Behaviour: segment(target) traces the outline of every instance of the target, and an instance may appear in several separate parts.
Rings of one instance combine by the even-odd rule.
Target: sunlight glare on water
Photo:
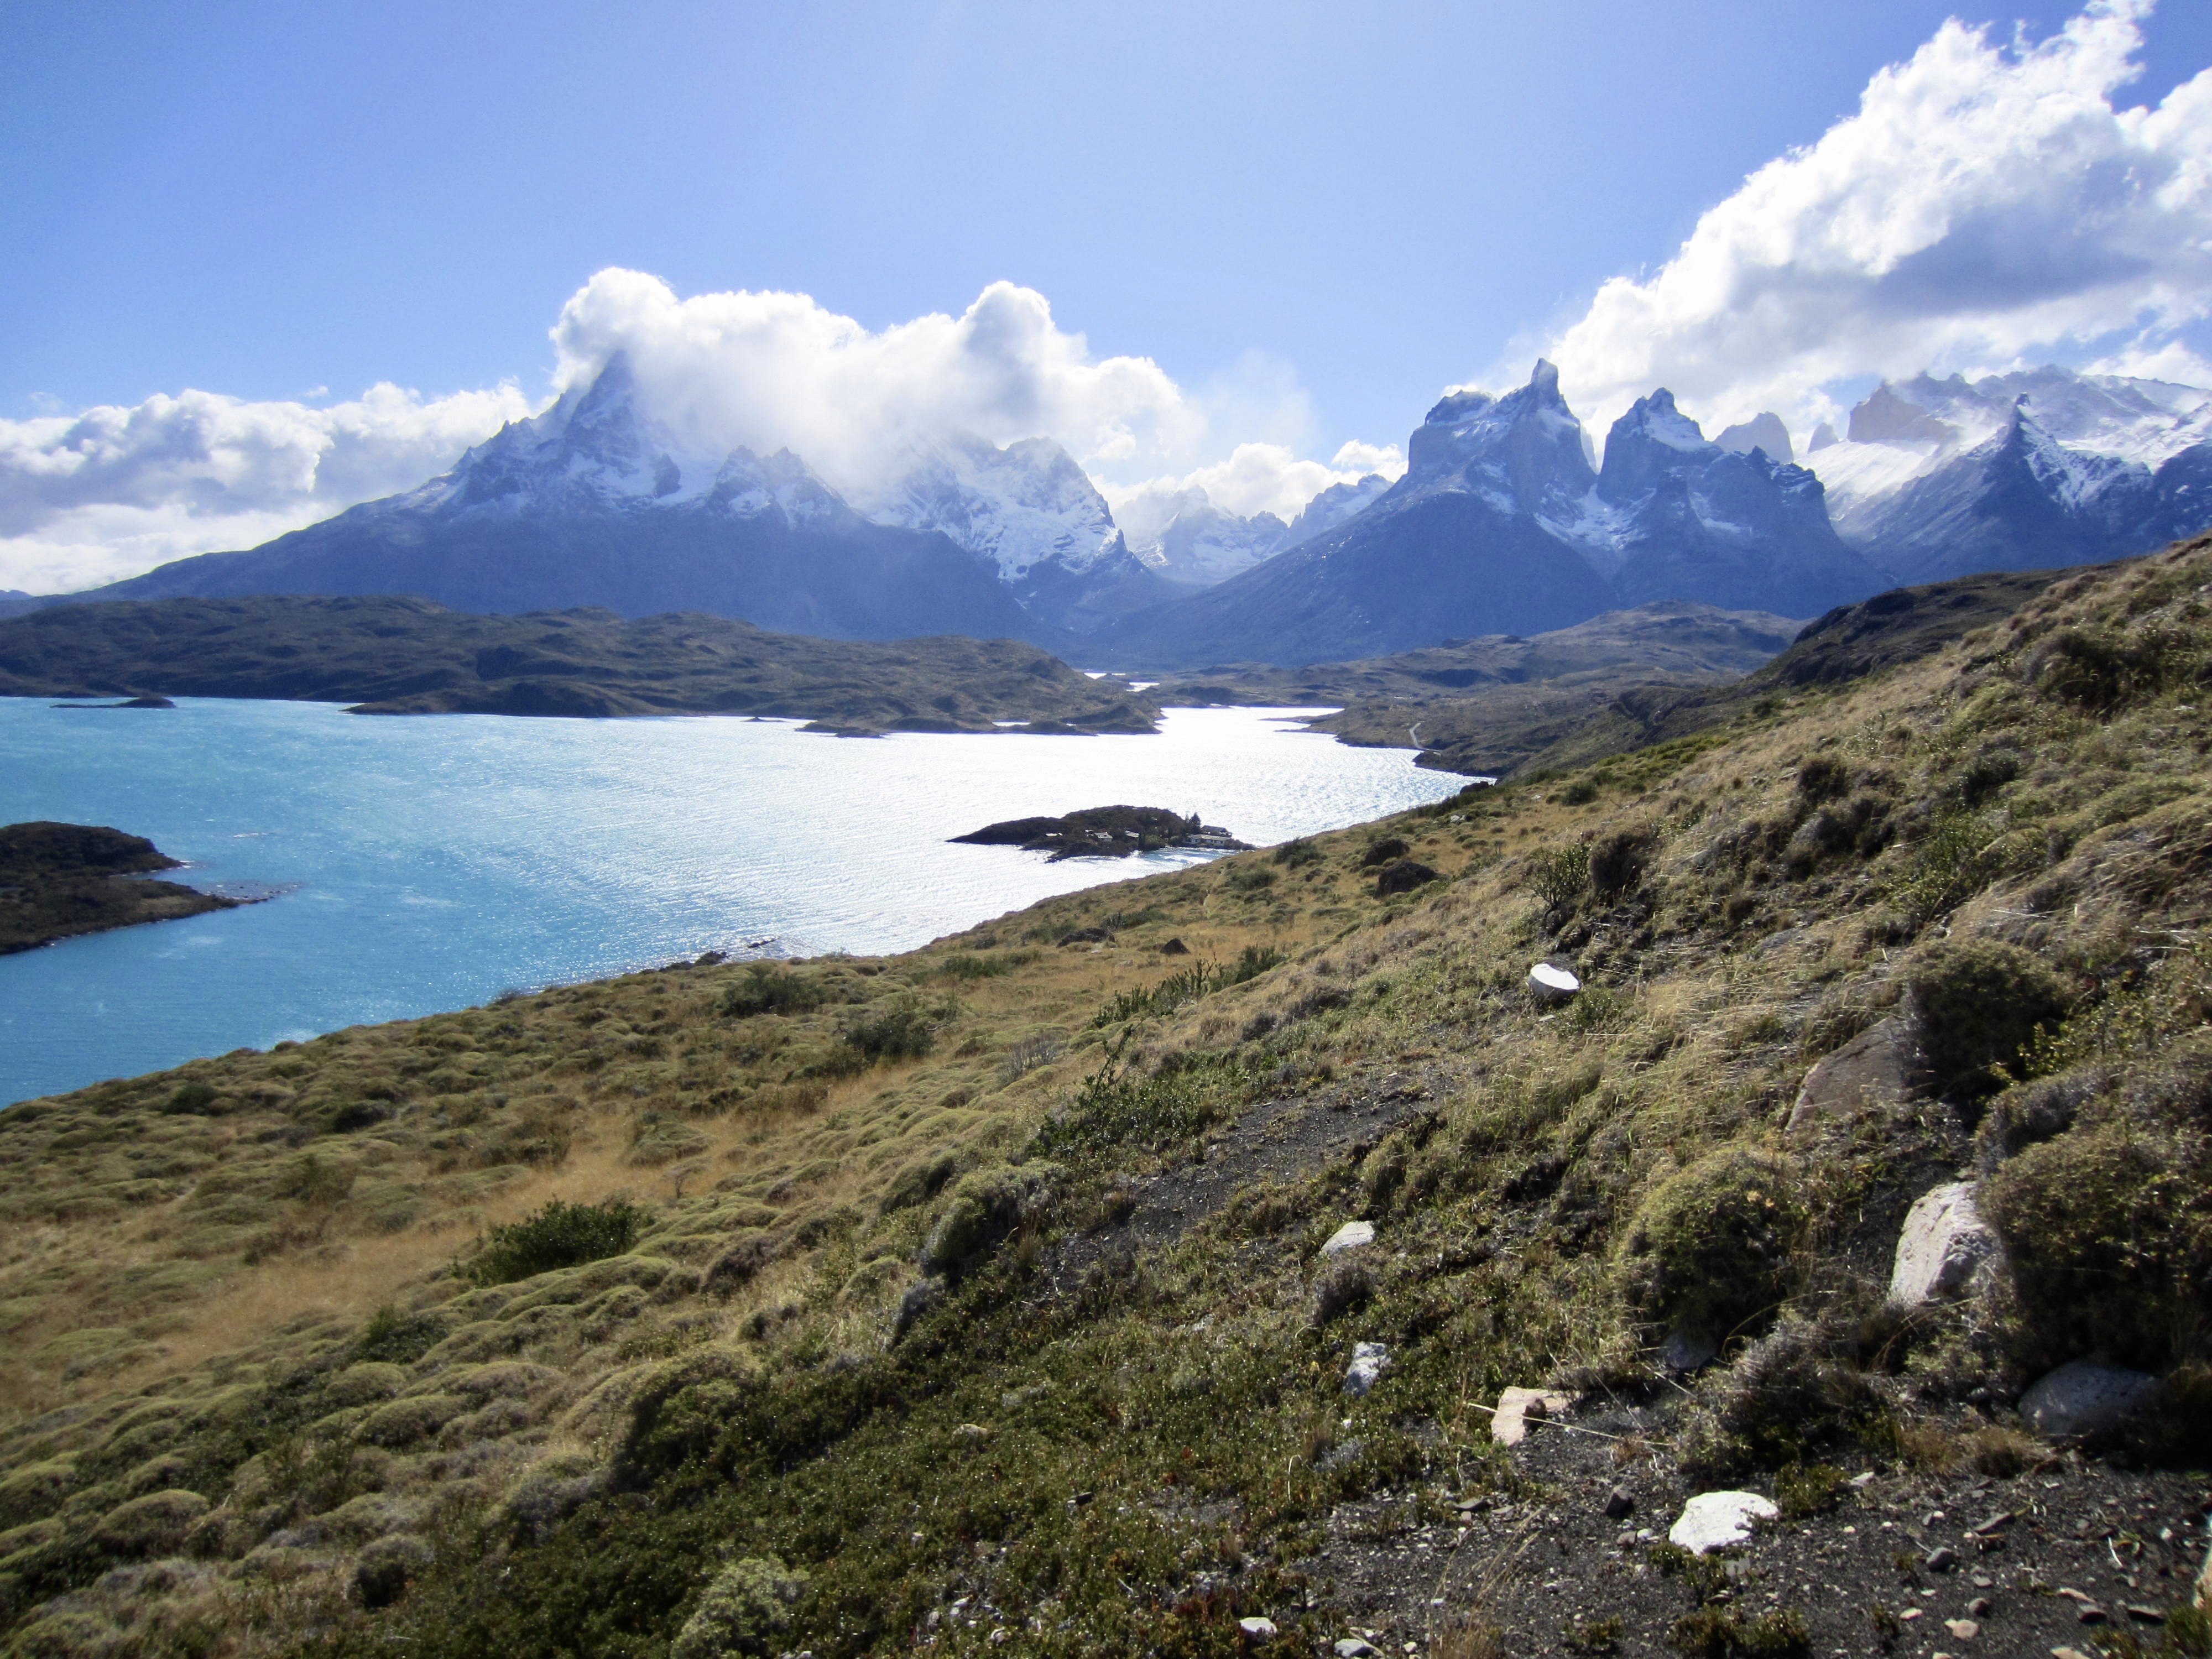
[[[1005,818],[1120,803],[1194,812],[1257,845],[1354,823],[1452,793],[1465,780],[1415,768],[1409,751],[1352,748],[1285,725],[1286,710],[1173,709],[1158,735],[1081,738],[918,734],[855,741],[799,732],[794,724],[723,718],[575,720],[469,716],[359,717],[329,704],[187,699],[174,711],[59,710],[33,699],[0,698],[0,823],[39,819],[106,824],[152,838],[195,885],[262,882],[289,890],[270,903],[77,939],[0,959],[0,1101],[13,1101],[248,1045],[483,1003],[506,988],[591,979],[714,950],[875,953],[908,949],[1054,893],[1196,862],[1184,853],[1054,864],[1015,848],[946,845],[946,838]]]

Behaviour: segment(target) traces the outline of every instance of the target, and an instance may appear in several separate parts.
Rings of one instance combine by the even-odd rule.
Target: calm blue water
[[[193,867],[171,876],[199,885],[262,882],[289,890],[271,902],[210,916],[117,931],[0,958],[0,1102],[11,1102],[231,1049],[485,1002],[505,988],[590,979],[715,949],[796,954],[902,951],[1054,893],[1194,862],[1190,853],[1053,865],[1013,848],[946,846],[945,838],[1001,818],[1120,802],[1194,811],[1256,844],[1356,823],[1449,793],[1463,781],[1413,768],[1410,751],[1358,749],[1284,726],[1282,710],[1175,710],[1154,737],[929,736],[844,741],[776,723],[711,718],[591,721],[470,716],[356,717],[328,704],[190,699],[173,712],[60,710],[36,700],[0,697],[0,823],[46,819],[106,824],[145,836]]]

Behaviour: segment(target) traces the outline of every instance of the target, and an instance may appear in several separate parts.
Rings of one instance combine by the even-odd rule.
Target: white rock
[[[1528,974],[1528,984],[1532,994],[1540,1000],[1548,1002],[1563,1002],[1571,999],[1581,990],[1580,981],[1572,972],[1540,961],[1532,966]]]
[[[1503,1389],[1491,1422],[1493,1441],[1508,1446],[1519,1443],[1526,1436],[1530,1424],[1565,1413],[1572,1402],[1565,1393],[1515,1387]]]
[[[1324,1257],[1331,1256],[1342,1251],[1370,1244],[1374,1241],[1375,1231],[1371,1223],[1363,1220],[1355,1220],[1343,1224],[1322,1247],[1321,1255]]]
[[[1343,1386],[1345,1390],[1357,1396],[1364,1396],[1370,1392],[1391,1362],[1386,1345],[1362,1341],[1356,1345],[1353,1358],[1345,1376]]]
[[[2094,1435],[2115,1426],[2145,1401],[2155,1381],[2142,1372],[2077,1360],[2059,1367],[2032,1385],[2021,1398],[2020,1414],[2036,1432],[2055,1439]]]
[[[1378,1650],[1362,1638],[1347,1637],[1338,1640],[1334,1645],[1334,1651],[1338,1659],[1376,1659]]]
[[[1690,1498],[1668,1534],[1670,1543],[1698,1555],[1747,1540],[1753,1520],[1773,1520],[1779,1512],[1771,1501],[1758,1494],[1737,1490],[1705,1492]]]
[[[1978,1213],[1972,1183],[1955,1182],[1937,1187],[1917,1199],[1905,1217],[1896,1249],[1888,1298],[1893,1306],[1907,1309],[1954,1296],[1966,1289],[1978,1272],[1996,1255],[1996,1240]]]
[[[1277,1636],[1278,1629],[1273,1621],[1264,1617],[1253,1616],[1240,1619],[1238,1624],[1241,1632],[1257,1640],[1270,1640]]]

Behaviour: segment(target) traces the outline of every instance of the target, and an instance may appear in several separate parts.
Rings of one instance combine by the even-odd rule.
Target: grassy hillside
[[[174,599],[62,605],[0,623],[0,695],[47,696],[144,693],[343,702],[375,714],[474,713],[586,717],[711,713],[801,718],[852,731],[995,731],[1000,722],[1030,721],[1051,731],[1151,731],[1158,708],[1117,681],[1095,682],[1041,649],[1014,641],[945,636],[879,644],[769,633],[745,623],[694,613],[627,620],[603,609],[490,616],[458,612],[428,600],[401,597],[322,598],[281,595],[229,599]]]
[[[439,1654],[1305,1653],[1340,1638],[1428,1654],[1927,1652],[1978,1593],[1990,1651],[2189,1650],[2202,1478],[2157,1472],[2201,1457],[2212,1385],[2212,1037],[2209,541],[2150,559],[2069,577],[1964,642],[1858,679],[1783,683],[1694,733],[1551,782],[1480,791],[1365,828],[1054,900],[899,958],[686,966],[106,1084],[0,1114],[6,1427],[0,1449],[0,1596],[21,1652]],[[2008,1269],[1954,1302],[1885,1311],[1892,1245],[1915,1198],[1963,1175],[2004,1245]],[[2035,1376],[2083,1355],[2142,1367],[2161,1390],[2121,1436],[2134,1473],[2040,1443],[2013,1409]],[[1635,1537],[1714,1484],[1747,1484],[1781,1502],[1778,1528],[1726,1571]],[[1908,1087],[1797,1106],[1814,1065],[1885,1030],[1919,1045]],[[1509,1384],[1559,1390],[1572,1427],[1503,1449],[1487,1417]],[[1528,994],[1534,960],[1572,965],[1586,988],[1564,1006]],[[2118,1625],[2088,1631],[2057,1585],[2105,1597]],[[1388,1355],[1370,1393],[1346,1391],[1358,1344]],[[1321,1246],[1354,1217],[1376,1242],[1333,1256]],[[2130,1635],[2123,1598],[2167,1620]]]

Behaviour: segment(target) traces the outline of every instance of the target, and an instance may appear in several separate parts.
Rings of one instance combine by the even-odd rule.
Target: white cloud
[[[2212,69],[2179,87],[2154,108],[2119,106],[2114,96],[2141,72],[2136,59],[2151,0],[2099,0],[2041,44],[1993,41],[1986,30],[1948,21],[1907,62],[1876,74],[1857,110],[1812,145],[1770,162],[1705,215],[1673,258],[1646,281],[1619,276],[1602,284],[1585,313],[1545,344],[1572,403],[1599,434],[1635,397],[1665,384],[1711,428],[1773,408],[1803,430],[1834,410],[1826,388],[1849,376],[1996,369],[2072,351],[2158,361],[2177,331],[2212,314]],[[1492,379],[1516,384],[1530,353],[1520,350]]]
[[[408,488],[447,468],[465,447],[532,411],[526,398],[512,384],[426,401],[416,393],[382,383],[356,400],[319,410],[295,401],[252,403],[201,392],[0,424],[0,586],[57,592],[110,581],[193,553],[246,547],[365,500]]]
[[[599,272],[566,304],[553,333],[562,387],[592,378],[617,350],[627,351],[645,403],[690,449],[717,455],[741,445],[765,453],[788,447],[838,488],[865,494],[899,465],[911,446],[951,432],[971,432],[1000,444],[1041,434],[1057,439],[1086,469],[1111,472],[1184,460],[1206,445],[1206,415],[1152,360],[1131,356],[1092,359],[1084,336],[1060,329],[1043,295],[1006,282],[991,284],[959,318],[935,313],[874,332],[799,294],[734,291],[678,298],[665,282],[644,273],[615,268]]]
[[[1102,486],[1116,518],[1134,546],[1154,542],[1176,513],[1201,496],[1213,506],[1246,518],[1267,511],[1288,523],[1322,489],[1376,472],[1395,479],[1406,471],[1405,456],[1396,446],[1377,446],[1355,441],[1342,445],[1329,463],[1298,459],[1288,446],[1269,443],[1241,443],[1225,459],[1182,473],[1157,477],[1127,487]]]

